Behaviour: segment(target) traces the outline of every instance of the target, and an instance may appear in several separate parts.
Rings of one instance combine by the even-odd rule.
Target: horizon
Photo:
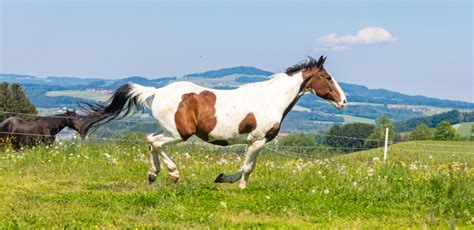
[[[304,59],[307,54],[316,57],[323,55],[328,56],[327,68],[338,81],[365,86],[371,89],[386,89],[409,95],[419,95],[474,103],[472,45],[472,1],[436,2],[419,1],[411,2],[317,2],[302,1],[297,4],[286,2],[174,2],[90,2],[86,1],[70,2],[53,1],[19,2],[3,0],[1,4],[0,73],[28,75],[40,77],[55,76],[114,79],[137,76],[153,79],[161,77],[178,76],[236,66],[249,66],[273,72],[280,72]]]
[[[7,73],[0,73],[1,74],[21,75],[35,77],[43,79],[50,77],[76,78],[85,79],[92,79],[113,80],[111,81],[126,79],[124,78],[140,77],[145,78],[149,80],[159,79],[160,78],[175,77],[178,79],[184,78],[187,74],[179,76],[162,76],[152,77],[137,75],[126,76],[114,78],[105,78],[98,76],[90,76],[86,77],[82,76],[36,76],[23,74]],[[366,87],[370,90],[386,90],[394,92],[403,94],[409,96],[419,96],[438,99],[443,100],[457,101],[469,103],[474,104],[474,102],[462,100],[442,98],[438,97],[434,97],[423,95],[409,94],[402,92],[396,91],[389,88],[374,88],[363,85],[362,84],[347,82],[338,81],[339,83],[355,85]],[[236,68],[239,67],[248,67],[255,68],[260,70],[269,71],[257,67],[251,66],[236,66],[232,67],[228,67],[217,69],[216,70]],[[197,74],[195,73],[188,73],[191,74]],[[202,71],[197,73],[203,73]],[[272,73],[272,75],[278,73]],[[349,99],[349,105],[351,102]],[[215,70],[208,70],[213,71]],[[248,83],[251,84],[253,83]]]

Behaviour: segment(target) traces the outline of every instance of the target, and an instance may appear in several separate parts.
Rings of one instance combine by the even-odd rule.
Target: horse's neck
[[[272,102],[275,108],[285,116],[288,111],[295,105],[302,93],[301,90],[301,86],[303,83],[303,79],[300,72],[291,76],[284,74],[279,74],[275,79],[271,79],[268,85],[266,90],[273,99]],[[283,98],[280,101],[279,98]]]
[[[67,126],[67,118],[62,118],[57,117],[59,118],[53,120],[47,121],[45,126],[49,131],[51,135],[55,135],[60,132],[63,128]]]

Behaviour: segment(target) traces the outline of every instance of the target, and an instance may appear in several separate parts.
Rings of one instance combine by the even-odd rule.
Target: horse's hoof
[[[221,175],[220,173],[214,181],[214,183],[223,183],[224,181],[224,173],[221,173]]]
[[[149,184],[151,184],[156,180],[157,176],[155,173],[150,173],[149,172],[148,177]]]
[[[179,177],[171,176],[170,174],[170,179],[173,183],[177,183],[177,182],[179,179]]]

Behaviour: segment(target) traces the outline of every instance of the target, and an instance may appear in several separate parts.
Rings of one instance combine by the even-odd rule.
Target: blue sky
[[[365,85],[371,88],[384,88],[414,95],[423,95],[474,102],[472,30],[473,25],[471,1],[259,1],[164,1],[11,1],[1,0],[0,72],[24,74],[39,76],[73,76],[115,78],[137,75],[153,78],[161,76],[180,75],[226,67],[245,65],[258,67],[270,71],[279,72],[301,60],[307,55],[318,56],[322,54],[328,56],[326,67],[339,81]]]

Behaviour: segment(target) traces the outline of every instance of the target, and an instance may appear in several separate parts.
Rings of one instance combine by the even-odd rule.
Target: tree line
[[[0,83],[0,121],[2,121],[9,117],[14,116],[20,117],[28,120],[33,119],[36,117],[37,112],[36,108],[25,94],[20,84],[14,83],[10,85],[6,82]],[[16,114],[18,113],[25,113],[23,114]]]

